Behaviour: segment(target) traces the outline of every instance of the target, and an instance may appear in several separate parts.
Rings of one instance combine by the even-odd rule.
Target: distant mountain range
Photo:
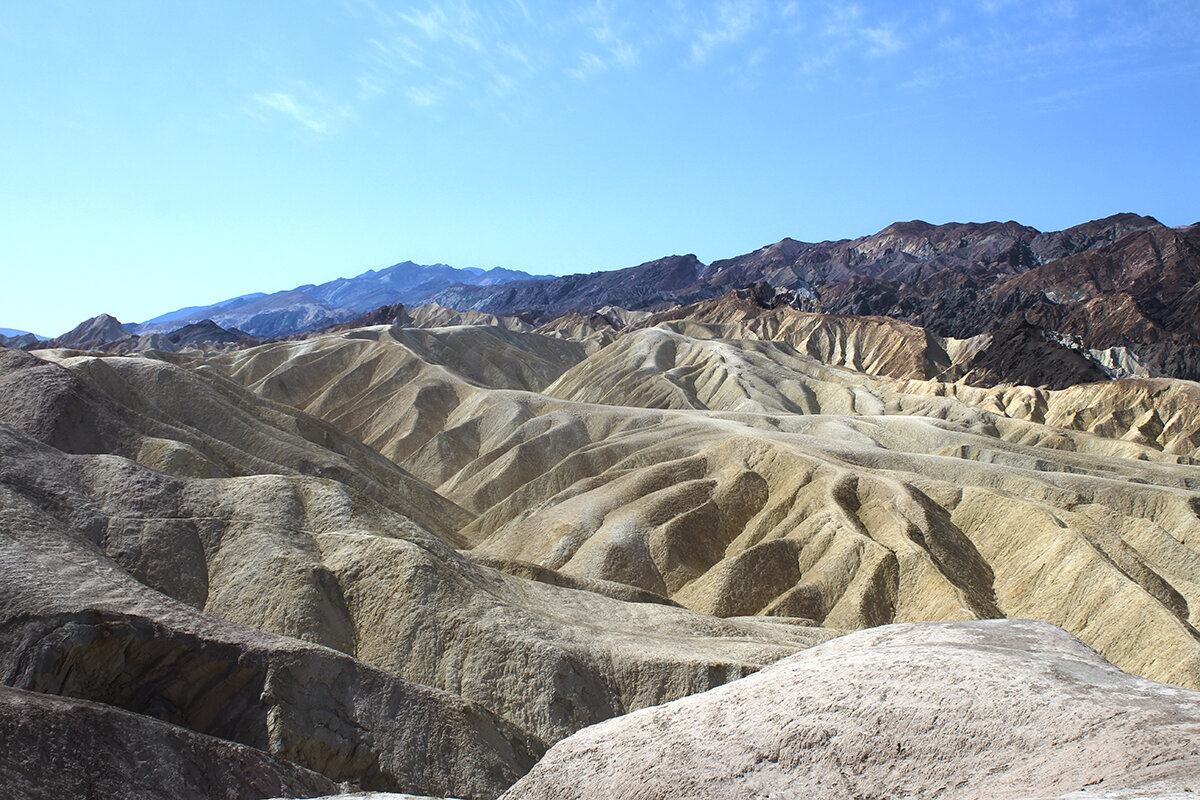
[[[43,341],[47,338],[24,330],[0,327],[0,346],[5,346],[13,348],[22,348]]]
[[[321,284],[309,284],[271,294],[255,293],[240,296],[206,306],[191,306],[164,314],[140,324],[126,324],[127,331],[143,334],[171,332],[188,323],[210,320],[225,328],[235,327],[253,336],[267,338],[287,335],[346,322],[379,307],[396,303],[419,304],[440,290],[456,285],[487,287],[519,280],[546,279],[551,276],[536,276],[526,272],[501,268],[486,270],[475,268],[458,269],[444,264],[422,265],[407,261],[379,270],[370,270],[352,278],[341,278]]]
[[[1104,351],[1116,371],[1200,380],[1200,224],[1173,229],[1148,216],[1119,214],[1059,231],[1045,232],[1013,222],[931,224],[920,221],[896,223],[875,234],[855,239],[807,243],[787,239],[738,257],[703,264],[694,255],[672,256],[622,270],[489,286],[451,286],[433,295],[431,301],[453,308],[505,315],[522,314],[539,322],[608,305],[658,311],[711,298],[757,282],[813,294],[825,313],[890,317],[920,326],[937,335],[964,338],[997,331],[1016,319],[1026,325],[1008,328],[1062,341],[1066,346]]]
[[[1048,234],[1014,222],[928,224],[920,221],[894,223],[878,233],[856,239],[806,243],[787,238],[747,254],[704,264],[693,255],[673,255],[622,270],[517,282],[500,286],[451,286],[433,295],[431,300],[449,307],[507,314],[528,313],[549,318],[573,311],[580,312],[604,305],[659,310],[712,297],[763,280],[784,288],[818,288],[826,310],[838,313],[881,314],[908,319],[914,312],[913,301],[953,286],[984,286],[1064,257],[1110,245],[1131,232],[1154,229],[1176,234],[1151,217],[1121,214]],[[960,324],[947,334],[962,335]]]
[[[589,314],[605,306],[658,313],[761,283],[798,294],[814,309],[833,314],[889,317],[919,326],[934,335],[962,339],[990,333],[1012,343],[1011,353],[1000,345],[992,353],[1005,364],[1019,353],[1044,350],[1043,342],[1085,353],[1108,373],[1200,379],[1200,225],[1171,228],[1146,215],[1120,214],[1050,233],[1013,222],[930,224],[922,221],[898,222],[875,234],[854,239],[806,243],[787,238],[747,254],[706,264],[693,255],[672,255],[626,269],[555,277],[498,268],[487,271],[403,262],[381,270],[270,294],[252,293],[211,305],[182,308],[140,324],[122,324],[105,314],[84,323],[74,331],[40,346],[32,337],[0,341],[8,346],[103,347],[110,350],[177,349],[199,344],[280,338],[373,318],[404,319],[403,308],[432,303],[455,311],[523,319],[523,324],[538,325],[572,314]]]

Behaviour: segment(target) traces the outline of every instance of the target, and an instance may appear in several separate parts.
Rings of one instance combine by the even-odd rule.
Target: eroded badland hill
[[[1197,234],[1127,215],[1048,235],[1020,226],[893,226],[872,237],[817,246],[788,241],[718,264],[658,263],[655,282],[611,285],[654,303],[625,303],[596,283],[539,281],[452,290],[521,299],[561,291],[592,301],[544,318],[526,308],[389,305],[350,323],[274,341],[185,339],[161,350],[104,320],[32,352],[0,348],[0,782],[13,797],[226,798],[313,797],[360,789],[463,798],[1179,797],[1200,787],[1200,384],[1189,381],[1196,336]]]

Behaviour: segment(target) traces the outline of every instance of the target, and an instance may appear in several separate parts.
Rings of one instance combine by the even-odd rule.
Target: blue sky
[[[1012,219],[1051,230],[1120,211],[1138,211],[1175,225],[1199,221],[1200,1],[983,0],[934,2],[523,0],[206,2],[13,0],[0,16],[0,213],[1,325],[53,335],[102,310],[133,322],[182,306],[346,276],[404,260],[564,274],[631,265],[672,253],[694,252],[704,261],[736,255],[788,236],[811,241],[869,234],[898,219],[961,220]]]

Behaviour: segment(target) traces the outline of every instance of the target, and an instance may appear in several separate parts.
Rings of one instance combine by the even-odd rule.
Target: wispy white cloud
[[[343,0],[344,6],[350,15],[355,17],[364,16],[371,16],[377,24],[387,24],[390,20],[390,14],[380,7],[378,3],[373,0]]]
[[[450,42],[478,52],[484,52],[485,48],[481,29],[482,17],[468,2],[435,3],[425,9],[398,13],[399,17],[422,33],[427,38],[435,43]]]
[[[537,23],[525,0],[508,0],[503,3],[472,3],[465,0],[441,0],[397,13],[372,36],[367,70],[370,85],[387,87],[383,94],[394,92],[419,110],[450,103],[456,94],[465,94],[470,102],[478,102],[485,94],[497,97],[510,96],[530,76],[540,68],[540,56],[530,44],[538,42],[531,34]]]
[[[519,11],[526,22],[532,21],[532,18],[524,1],[522,0],[510,0],[511,5]]]
[[[567,69],[567,74],[578,80],[584,80],[594,75],[600,74],[608,69],[608,63],[593,52],[586,51],[579,54],[578,61],[576,65]]]
[[[913,92],[931,92],[953,85],[964,91],[982,91],[1001,82],[1030,82],[1071,75],[1086,83],[1087,65],[1098,59],[1122,57],[1167,45],[1178,49],[1200,34],[1200,17],[1194,13],[1194,0],[1102,0],[1068,0],[931,0],[902,4],[880,0],[413,0],[397,9],[382,0],[342,0],[349,18],[362,36],[343,56],[348,67],[339,78],[308,74],[309,84],[281,78],[282,89],[253,94],[253,107],[289,117],[315,133],[340,131],[371,108],[392,107],[414,114],[465,107],[483,108],[503,97],[505,107],[563,81],[603,81],[620,72],[682,68],[725,81],[791,83],[795,88],[856,83]]]
[[[276,92],[254,95],[253,99],[260,107],[272,110],[290,118],[311,131],[322,135],[333,133],[344,123],[353,117],[354,113],[352,109],[346,106],[331,106],[325,103],[318,97],[301,85],[300,89],[310,96],[303,100],[291,92]]]
[[[886,24],[862,28],[857,32],[868,45],[868,50],[871,55],[883,55],[895,53],[904,48],[905,44],[893,25]]]
[[[428,88],[408,87],[404,91],[409,100],[416,106],[421,107],[430,107],[436,104],[439,99],[439,95],[435,90]]]
[[[822,32],[825,37],[832,38],[841,38],[852,35],[858,30],[864,15],[862,7],[856,3],[850,2],[836,2],[829,5],[824,16]]]
[[[697,63],[704,63],[717,49],[739,43],[755,28],[763,14],[762,3],[757,0],[746,2],[733,2],[729,0],[720,0],[706,20],[705,24],[696,31],[690,50],[692,60]]]
[[[506,57],[527,67],[531,65],[531,61],[522,48],[516,44],[511,42],[504,42],[497,46],[497,52]]]
[[[862,54],[873,56],[889,55],[903,50],[907,43],[900,32],[898,20],[870,13],[857,3],[835,3],[829,7],[821,30],[826,46],[839,50],[846,56]]]
[[[371,61],[388,71],[395,72],[407,69],[422,70],[426,69],[423,48],[408,36],[396,34],[383,39],[379,38],[368,39],[368,43],[371,49]]]
[[[979,6],[983,13],[990,15],[994,15],[1015,4],[1019,0],[981,0]]]
[[[581,80],[616,68],[628,70],[636,66],[639,59],[640,46],[634,41],[624,16],[615,14],[608,0],[595,0],[583,8],[575,17],[574,23],[582,28],[584,39],[574,65],[567,68],[566,73],[572,77]]]

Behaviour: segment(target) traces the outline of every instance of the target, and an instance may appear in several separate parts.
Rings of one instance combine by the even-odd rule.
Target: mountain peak
[[[84,349],[94,346],[111,342],[131,333],[118,319],[108,313],[102,313],[81,323],[70,331],[52,340],[48,345],[54,347],[75,347]]]

